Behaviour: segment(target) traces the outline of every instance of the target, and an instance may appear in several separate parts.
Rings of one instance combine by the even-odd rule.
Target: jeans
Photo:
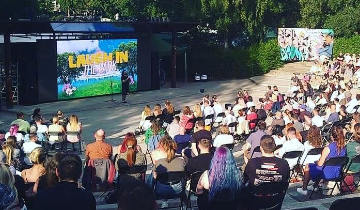
[[[280,102],[274,102],[272,108],[272,113],[275,113],[281,109],[281,105]]]
[[[156,184],[154,191],[157,197],[164,198],[165,198],[180,194],[183,190],[184,186],[184,184],[181,180],[180,182],[169,185],[158,182]],[[146,184],[152,188],[153,188],[154,185],[156,180],[154,179],[152,174],[150,174],[146,179]]]

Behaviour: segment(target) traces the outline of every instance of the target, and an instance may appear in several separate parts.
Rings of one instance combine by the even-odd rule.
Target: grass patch
[[[108,80],[104,80],[101,82],[96,83],[82,86],[77,88],[77,89],[72,95],[68,96],[66,93],[62,92],[58,95],[58,100],[62,100],[87,97],[93,96],[104,95],[115,93],[121,93],[122,90],[120,81],[116,81],[109,79]],[[133,83],[135,84],[130,85],[130,91],[136,91],[137,89],[137,82]],[[113,82],[113,89],[111,92],[111,82]]]

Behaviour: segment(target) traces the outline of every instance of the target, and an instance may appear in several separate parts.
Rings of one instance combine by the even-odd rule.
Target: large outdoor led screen
[[[127,71],[130,78],[130,91],[135,91],[137,88],[137,39],[110,39],[108,40],[77,40],[57,41],[57,70],[58,100],[86,97],[118,93],[121,93],[121,75],[123,71]]]

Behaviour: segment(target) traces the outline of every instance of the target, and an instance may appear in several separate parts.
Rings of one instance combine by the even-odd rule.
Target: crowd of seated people
[[[252,208],[251,198],[253,191],[265,184],[280,183],[287,187],[289,181],[301,181],[303,186],[296,191],[303,196],[308,194],[310,180],[316,181],[334,178],[344,169],[350,177],[360,171],[360,164],[347,164],[344,168],[337,166],[323,168],[328,160],[339,157],[347,157],[351,160],[360,154],[360,95],[357,91],[358,83],[355,68],[340,59],[320,65],[322,70],[302,76],[296,75],[291,79],[288,91],[281,92],[277,86],[269,86],[263,97],[257,100],[247,91],[242,90],[237,93],[234,104],[222,104],[218,96],[205,95],[195,106],[185,106],[178,112],[168,99],[163,107],[158,103],[152,108],[147,104],[142,112],[139,127],[144,133],[145,150],[141,150],[139,137],[132,133],[127,133],[117,151],[106,141],[105,131],[101,129],[94,132],[94,142],[87,145],[85,153],[85,170],[80,169],[78,156],[58,153],[50,157],[43,143],[43,139],[49,143],[66,142],[74,143],[80,141],[81,124],[74,114],[66,120],[62,112],[58,112],[48,127],[44,121],[39,110],[35,110],[28,124],[20,112],[5,134],[6,139],[2,144],[2,150],[0,154],[6,166],[1,173],[13,175],[13,180],[0,183],[3,191],[16,192],[17,180],[21,180],[27,191],[18,189],[15,199],[10,198],[9,205],[24,205],[24,203],[41,208],[47,208],[61,193],[72,191],[73,198],[90,200],[88,208],[93,209],[93,196],[75,185],[83,172],[82,183],[87,190],[99,190],[98,186],[93,183],[93,176],[101,176],[101,184],[115,185],[122,201],[129,193],[120,188],[135,183],[141,191],[151,191],[151,198],[158,199],[178,196],[183,199],[187,180],[193,183],[189,193],[194,193],[197,197],[199,209],[217,209],[221,206],[230,209]],[[244,160],[242,166],[236,162],[232,151],[236,143],[240,145]],[[156,204],[151,200],[146,208],[157,209]],[[148,163],[152,166],[150,175],[145,177]],[[124,203],[119,203],[119,207],[132,209]],[[307,155],[315,149],[321,151],[314,155]],[[297,154],[297,156],[288,158],[289,153]],[[91,170],[102,166],[100,172]],[[40,198],[49,201],[39,203]],[[58,204],[64,209],[66,204]],[[70,194],[65,200],[71,200]],[[170,174],[176,174],[176,179]],[[294,173],[296,179],[291,179]]]

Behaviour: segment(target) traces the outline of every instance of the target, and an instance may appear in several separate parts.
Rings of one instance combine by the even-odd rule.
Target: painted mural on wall
[[[281,49],[281,60],[286,61],[304,61],[323,60],[326,58],[331,58],[333,53],[334,33],[333,29],[317,29],[295,28],[278,28],[278,42]]]

